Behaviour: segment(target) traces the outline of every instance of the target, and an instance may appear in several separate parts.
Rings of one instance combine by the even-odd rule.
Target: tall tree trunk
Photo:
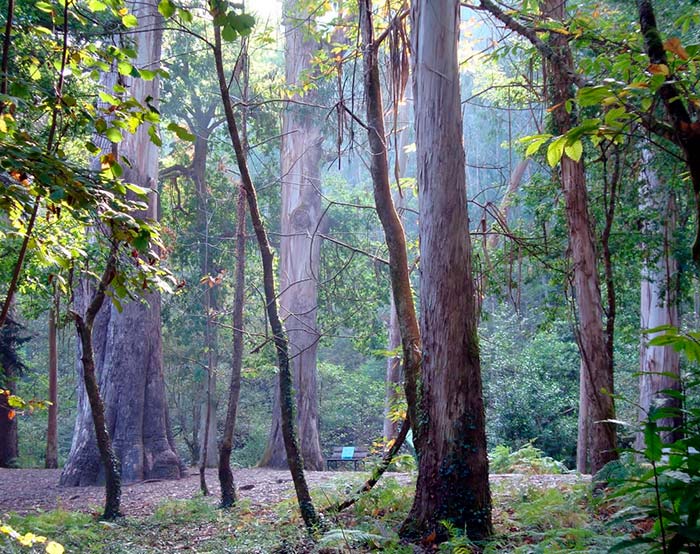
[[[13,316],[14,307],[10,307],[8,315],[0,329],[0,389],[6,392],[0,395],[0,468],[15,467],[19,453],[18,445],[17,422],[13,408],[8,405],[8,397],[16,392],[16,376],[22,366],[17,356],[18,336],[20,326],[14,321]]]
[[[677,291],[678,263],[672,252],[674,236],[676,229],[676,209],[673,192],[663,185],[653,167],[653,155],[646,149],[642,154],[643,166],[640,193],[642,213],[647,216],[643,224],[643,232],[651,243],[660,245],[656,248],[648,244],[642,268],[640,315],[642,330],[666,325],[679,327]],[[660,392],[664,390],[680,390],[680,355],[673,348],[661,346],[650,346],[647,341],[655,335],[644,335],[640,346],[639,415],[640,421],[645,421],[652,407],[681,408],[679,400]],[[659,426],[669,428],[661,433],[663,442],[668,444],[683,437],[680,432],[682,418],[666,418],[656,422]],[[636,435],[635,446],[639,451],[646,447],[643,431]]]
[[[130,482],[153,478],[176,479],[181,478],[181,466],[169,426],[162,366],[162,352],[160,295],[156,293],[145,294],[144,301],[125,302],[120,313],[113,305],[105,306],[97,316],[93,332],[97,377],[104,402],[107,429],[112,439],[115,454],[121,463],[123,481]],[[104,479],[90,413],[90,404],[81,392],[78,403],[78,412],[71,450],[61,478],[61,485],[72,486],[93,485]],[[157,218],[156,184],[158,164],[158,148],[149,140],[147,124],[143,124],[134,135],[127,135],[119,146],[118,154],[130,160],[131,166],[124,169],[124,180],[152,189],[147,217]],[[162,36],[162,20],[154,0],[129,5],[140,22],[135,36],[137,53],[136,66],[156,69],[159,65]],[[132,79],[126,84],[134,98],[142,102],[150,97],[150,104],[158,105],[159,83],[157,78],[150,81]]]
[[[245,243],[246,193],[242,185],[239,189],[237,209],[236,254],[237,266],[236,264],[233,318],[233,351],[227,413],[222,441],[220,446],[218,471],[221,488],[221,507],[232,507],[236,501],[236,492],[230,462],[241,383],[241,375],[243,356],[243,344],[244,322],[243,311],[245,300]]]
[[[589,417],[590,456],[591,471],[595,473],[611,460],[617,458],[615,424],[604,422],[614,419],[613,384],[613,365],[604,328],[602,301],[592,224],[589,213],[584,166],[582,161],[574,161],[565,154],[561,161],[561,184],[563,189],[571,255],[573,263],[574,279],[578,317],[578,342],[581,355],[587,405],[582,408]],[[557,133],[565,133],[575,125],[572,115],[566,108],[567,101],[571,100],[574,83],[570,74],[563,67],[546,60],[545,65],[551,104],[556,107],[552,111]],[[573,67],[571,52],[565,35],[553,32],[549,44],[559,57],[567,61],[566,67]],[[543,0],[542,15],[558,21],[564,21],[566,2],[561,0]]]
[[[590,437],[590,430],[591,424],[590,415],[588,412],[589,407],[585,366],[581,360],[579,374],[579,403],[576,460],[576,468],[579,473],[584,474],[588,473],[589,469]]]
[[[199,467],[217,467],[217,416],[216,380],[218,359],[218,287],[207,281],[204,285],[205,336],[203,357],[207,360],[207,377],[202,384],[202,396],[198,436],[200,440],[199,449]],[[216,271],[212,258],[210,225],[212,214],[210,208],[212,198],[206,179],[206,169],[209,142],[211,113],[201,113],[196,122],[197,128],[191,131],[196,135],[192,165],[192,174],[197,197],[197,218],[199,238],[200,271],[201,277],[212,276]]]
[[[223,62],[221,28],[214,24],[214,55],[218,82],[229,134],[234,149],[243,187],[245,191],[252,223],[262,260],[265,297],[268,320],[273,336],[279,367],[279,388],[282,428],[289,469],[294,485],[298,503],[302,517],[309,531],[315,532],[321,524],[313,504],[305,477],[303,461],[297,439],[294,423],[294,399],[287,338],[279,315],[276,298],[272,251],[258,206],[256,190],[248,168],[245,151],[238,130]],[[210,2],[209,7],[215,20],[222,15],[214,2]]]
[[[288,335],[297,405],[297,419],[303,459],[307,469],[322,470],[324,464],[319,435],[319,412],[317,377],[317,348],[320,337],[317,327],[317,285],[320,263],[320,240],[315,235],[321,215],[320,178],[320,164],[323,136],[318,113],[311,108],[289,102],[283,112],[281,165],[282,197],[280,260],[280,314],[284,321]],[[292,87],[302,86],[313,73],[312,59],[318,47],[306,26],[314,21],[299,6],[298,0],[287,0],[284,5],[286,38],[285,47],[286,85]],[[276,395],[271,429],[266,450],[260,462],[261,466],[286,467],[287,463],[281,429],[279,398]],[[291,99],[314,103],[318,95],[310,90],[302,98],[297,94]]]
[[[477,331],[475,288],[471,268],[471,249],[468,222],[459,76],[457,54],[461,4],[456,0],[416,0],[412,9],[413,83],[420,215],[421,299],[420,329],[423,347],[423,361],[414,431],[419,458],[418,478],[414,503],[400,533],[411,539],[444,540],[449,536],[441,522],[446,520],[466,532],[471,540],[482,540],[491,535],[492,529],[484,412]]]
[[[49,367],[49,399],[50,404],[48,410],[47,440],[45,466],[48,469],[54,469],[58,467],[58,458],[57,449],[58,445],[57,426],[58,402],[57,388],[58,366],[57,343],[57,306],[58,296],[54,293],[54,299],[48,317]]]
[[[391,295],[389,310],[388,335],[388,350],[393,353],[387,360],[385,383],[386,387],[385,394],[385,415],[383,427],[383,435],[388,444],[397,438],[400,428],[400,421],[390,417],[391,409],[400,399],[399,388],[403,379],[402,357],[398,351],[401,346],[401,336],[399,320],[393,295]],[[410,101],[405,99],[397,108],[396,123],[403,126],[401,130],[393,129],[399,135],[395,141],[395,179],[400,179],[405,176],[407,157],[405,148],[409,143],[408,122],[403,121],[408,118]],[[404,206],[404,197],[398,190],[394,195],[394,204],[400,221],[403,225],[402,211]],[[399,102],[402,98],[393,98],[394,102]]]

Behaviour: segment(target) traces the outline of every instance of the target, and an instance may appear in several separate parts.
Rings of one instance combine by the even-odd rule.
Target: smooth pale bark
[[[581,360],[579,374],[579,403],[576,460],[576,468],[579,473],[584,474],[588,473],[589,469],[590,435],[590,431],[591,423],[588,411],[589,406],[587,389],[586,385],[587,381],[585,377],[585,366]]]
[[[417,0],[412,7],[413,80],[419,201],[420,210],[421,302],[420,329],[423,348],[423,360],[413,438],[419,455],[415,501],[401,531],[402,536],[415,540],[446,540],[448,535],[442,521],[448,521],[465,532],[471,540],[484,540],[492,534],[491,509],[483,401],[477,328],[475,289],[471,269],[471,248],[468,224],[464,152],[457,53],[461,4],[456,0]]]
[[[205,337],[205,352],[203,357],[207,360],[207,377],[203,384],[203,398],[201,410],[199,436],[200,469],[203,478],[203,468],[217,466],[217,410],[216,383],[218,359],[218,287],[211,287],[207,281],[204,285]],[[196,131],[195,148],[192,166],[192,174],[196,189],[198,206],[198,230],[202,238],[200,242],[200,271],[202,277],[209,276],[216,277],[210,246],[210,226],[211,212],[209,206],[211,202],[211,194],[206,182],[206,165],[210,130],[208,117],[207,121],[201,121]]]
[[[578,318],[577,339],[581,356],[585,395],[581,400],[587,404],[581,408],[588,416],[590,447],[589,457],[591,470],[594,474],[608,462],[618,457],[615,424],[605,422],[614,419],[615,413],[613,398],[613,365],[603,321],[603,309],[594,238],[590,219],[583,161],[574,161],[565,154],[561,161],[561,185],[563,189],[569,238],[569,245],[573,266]],[[554,106],[552,114],[557,134],[565,133],[575,125],[572,115],[565,107],[566,102],[571,99],[574,82],[565,67],[573,67],[571,53],[566,36],[556,33],[551,36],[549,45],[561,59],[567,60],[567,66],[560,66],[547,59],[545,63],[550,104]],[[563,0],[544,0],[542,8],[543,15],[556,20],[564,21],[566,4]]]
[[[96,318],[93,330],[94,354],[98,384],[105,406],[106,423],[115,454],[121,463],[123,482],[130,482],[153,478],[180,479],[182,470],[170,430],[162,368],[162,351],[160,294],[147,292],[142,301],[125,302],[120,313],[112,303],[103,306]],[[71,450],[61,478],[61,485],[74,486],[92,485],[102,482],[104,474],[97,447],[88,399],[81,389],[78,401],[78,412]],[[158,166],[158,149],[149,139],[146,125],[142,125],[134,135],[127,134],[116,150],[131,161],[131,167],[124,167],[124,180],[155,190],[150,196],[148,213],[142,215],[156,219],[157,215],[157,197],[155,191]],[[130,5],[132,11],[138,18],[140,32],[135,34],[137,56],[135,66],[156,69],[159,65],[162,34],[162,20],[155,0]],[[149,97],[151,104],[157,105],[159,94],[158,78],[151,80],[129,79],[128,88],[134,97],[143,102]]]
[[[252,224],[260,252],[263,270],[264,291],[268,320],[273,336],[279,369],[279,390],[282,421],[282,430],[290,473],[294,484],[297,500],[302,517],[309,532],[314,533],[322,526],[312,501],[304,473],[304,467],[294,423],[294,399],[287,338],[278,310],[273,265],[274,256],[266,232],[257,201],[257,193],[248,168],[245,149],[239,133],[223,62],[221,28],[214,25],[214,55],[218,82],[229,134],[234,149],[243,187],[245,191]],[[215,18],[221,15],[215,4],[209,3],[210,10]]]
[[[320,168],[323,136],[321,127],[322,119],[316,110],[290,102],[283,111],[282,128],[281,178],[282,188],[280,259],[280,315],[284,321],[288,336],[297,406],[297,422],[305,468],[312,470],[322,470],[324,465],[319,436],[319,412],[317,374],[317,348],[320,337],[317,327],[318,282],[321,240],[316,235],[321,215]],[[297,0],[288,0],[285,4],[285,50],[286,84],[291,87],[302,86],[313,74],[312,60],[318,48],[308,31],[308,14],[300,11]],[[280,416],[279,396],[275,396],[272,423],[267,447],[259,465],[279,468],[287,466]],[[292,100],[314,103],[319,95],[313,90],[305,93],[303,97],[294,94]]]
[[[660,180],[652,165],[653,157],[649,151],[644,151],[642,157],[644,163],[640,190],[641,212],[647,216],[643,224],[643,232],[651,243],[660,245],[656,248],[649,248],[649,255],[643,260],[640,311],[642,330],[666,325],[679,327],[677,292],[678,264],[672,252],[672,243],[676,228],[676,207],[672,192]],[[680,401],[660,392],[667,389],[680,391],[680,355],[673,348],[666,346],[649,346],[648,341],[659,333],[643,335],[640,347],[639,420],[645,422],[652,407],[681,408]],[[665,418],[657,421],[658,426],[670,428],[661,432],[663,443],[671,443],[683,437],[680,431],[682,418]],[[635,446],[639,451],[646,447],[643,431],[636,435]]]
[[[58,455],[57,450],[58,446],[57,425],[58,403],[57,385],[58,371],[57,338],[56,305],[53,303],[48,316],[49,369],[49,384],[48,399],[50,403],[48,410],[47,439],[45,462],[46,469],[54,469],[58,467]],[[58,299],[54,296],[54,302]]]

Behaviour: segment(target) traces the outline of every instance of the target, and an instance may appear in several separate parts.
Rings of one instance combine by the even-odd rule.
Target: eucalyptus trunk
[[[416,447],[419,455],[416,493],[412,508],[400,531],[402,535],[413,540],[440,541],[450,538],[442,521],[447,521],[476,541],[485,539],[492,534],[491,509],[483,400],[477,328],[477,307],[471,267],[471,247],[468,222],[459,74],[457,55],[461,4],[456,0],[417,0],[412,6],[413,80],[420,224],[421,300],[420,326],[423,360],[413,422]]]
[[[644,164],[640,194],[642,214],[646,216],[641,227],[645,236],[647,254],[643,260],[640,310],[642,330],[655,328],[664,325],[678,327],[679,323],[677,290],[678,284],[678,263],[673,253],[673,242],[676,231],[676,207],[672,190],[663,184],[653,166],[653,157],[649,151],[644,151],[642,156]],[[645,421],[653,408],[671,408],[677,410],[681,408],[680,400],[661,392],[665,390],[680,391],[680,354],[669,346],[650,346],[648,341],[659,333],[643,335],[640,347],[639,414],[640,421]],[[681,438],[682,417],[664,418],[655,422],[662,428],[661,434],[663,443],[669,444]],[[635,446],[639,451],[646,447],[643,431],[636,435]]]
[[[578,322],[577,339],[581,356],[581,365],[584,394],[580,408],[588,417],[586,422],[588,426],[590,470],[595,473],[608,462],[617,458],[616,429],[611,421],[616,416],[612,394],[614,390],[613,363],[604,326],[602,300],[593,229],[588,207],[588,198],[583,160],[575,161],[565,154],[562,158],[560,179],[564,197],[569,238],[569,245],[573,266],[573,283],[576,295]],[[570,130],[575,124],[572,113],[566,109],[567,102],[572,99],[574,83],[571,74],[566,71],[566,67],[573,67],[571,52],[566,35],[553,33],[548,44],[556,54],[568,63],[561,65],[545,60],[545,69],[548,81],[549,102],[553,105],[552,114],[556,133],[563,134]],[[542,15],[558,21],[564,21],[566,2],[561,0],[543,0]],[[585,446],[580,444],[579,450]]]
[[[142,300],[125,302],[119,311],[114,304],[105,305],[96,316],[93,329],[94,357],[96,376],[105,407],[105,419],[115,455],[121,464],[123,482],[132,482],[147,479],[179,479],[183,473],[170,429],[162,367],[161,306],[159,293],[147,293]],[[92,423],[90,404],[82,388],[78,398],[78,411],[70,454],[61,477],[61,484],[68,486],[93,485],[104,481],[104,472]],[[140,215],[157,220],[157,194],[158,149],[150,140],[147,124],[142,124],[134,135],[128,133],[118,146],[104,145],[117,154],[130,160],[130,167],[124,167],[123,179],[152,190],[147,213]],[[139,26],[135,34],[137,57],[134,65],[155,70],[159,65],[162,37],[162,20],[155,0],[130,4],[131,11],[138,17]],[[148,98],[150,103],[157,106],[159,95],[159,78],[148,81],[129,78],[126,84],[132,96],[143,103]]]
[[[301,96],[296,93],[284,109],[282,123],[281,181],[282,185],[280,260],[280,315],[284,321],[288,336],[297,408],[296,416],[305,468],[312,470],[322,470],[324,465],[319,436],[319,408],[317,374],[317,348],[320,337],[317,326],[318,290],[321,239],[316,235],[321,219],[320,175],[323,135],[318,110],[294,102],[314,103],[318,101],[318,95],[313,89]],[[284,5],[285,17],[285,52],[286,84],[290,87],[301,87],[313,77],[314,67],[312,61],[318,47],[307,26],[314,21],[300,8],[298,0],[287,0]],[[287,463],[281,426],[279,398],[276,394],[271,428],[267,447],[259,465],[279,468],[287,467]]]

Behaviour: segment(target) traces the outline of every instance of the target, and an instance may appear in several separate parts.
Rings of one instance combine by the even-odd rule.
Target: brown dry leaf
[[[669,39],[664,42],[664,48],[665,50],[674,54],[683,60],[688,60],[689,56],[687,52],[681,43],[680,38],[674,37]]]
[[[649,72],[655,75],[661,74],[667,77],[670,73],[669,67],[664,64],[651,64],[647,67]]]

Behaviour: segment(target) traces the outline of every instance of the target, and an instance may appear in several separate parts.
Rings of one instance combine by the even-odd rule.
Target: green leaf
[[[165,19],[170,18],[176,12],[176,7],[171,0],[161,0],[158,6],[158,10]]]
[[[122,141],[123,137],[121,131],[115,127],[110,127],[105,131],[105,135],[107,139],[114,143],[118,143]]]
[[[581,140],[577,140],[569,145],[565,146],[564,150],[567,156],[571,159],[576,162],[580,161],[583,153],[583,145]]]
[[[133,28],[137,26],[138,24],[138,20],[136,16],[132,14],[128,14],[122,17],[122,24],[127,28]]]
[[[237,31],[233,27],[227,24],[222,27],[221,35],[224,41],[231,42],[235,41],[238,35]]]
[[[40,10],[41,11],[48,13],[52,13],[53,9],[53,6],[49,3],[44,1],[40,1],[35,4],[36,8]]]
[[[186,141],[193,142],[196,137],[183,127],[174,123],[170,123],[167,128],[169,130],[174,132],[177,136],[179,138]]]
[[[549,164],[552,168],[556,166],[562,158],[567,138],[565,136],[561,136],[556,139],[549,144],[547,151],[547,160]]]
[[[662,451],[662,441],[655,422],[649,421],[645,423],[644,432],[645,446],[644,453],[648,460],[655,462],[661,461]]]

